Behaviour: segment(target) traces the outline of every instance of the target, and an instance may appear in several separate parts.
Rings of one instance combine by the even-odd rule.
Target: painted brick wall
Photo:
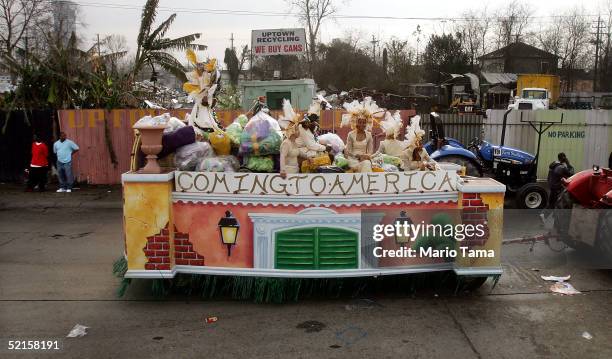
[[[204,266],[204,257],[200,255],[193,250],[193,245],[189,240],[189,236],[187,233],[175,232],[174,236],[175,260],[175,264],[179,265]]]
[[[147,243],[143,250],[147,258],[147,262],[145,265],[145,270],[170,270],[170,238],[168,229],[166,227],[159,233],[153,236],[147,237]]]
[[[480,224],[485,224],[485,236],[481,237],[466,237],[462,244],[466,245],[469,247],[478,246],[482,246],[489,237],[489,229],[487,219],[487,213],[489,209],[489,206],[483,203],[480,194],[474,193],[464,193],[462,201],[462,224],[471,224],[475,225]]]
[[[171,266],[170,249],[170,237],[168,228],[166,227],[159,233],[153,236],[147,238],[147,244],[143,249],[147,259],[145,266],[145,270],[170,270]],[[204,257],[193,250],[193,246],[189,239],[189,234],[175,231],[174,236],[175,264],[178,265],[204,266]]]

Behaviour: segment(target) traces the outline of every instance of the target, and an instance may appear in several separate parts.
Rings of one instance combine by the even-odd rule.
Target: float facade
[[[125,173],[123,177],[125,253],[128,265],[127,278],[172,278],[178,273],[296,278],[359,277],[451,270],[460,275],[497,276],[501,275],[500,250],[502,237],[504,186],[489,178],[462,178],[453,170],[395,172],[393,173],[297,174],[284,177],[277,174],[188,172],[175,171],[159,174]],[[495,254],[487,257],[473,257],[462,255],[452,259],[420,257],[401,258],[377,257],[376,252],[397,250],[408,245],[389,238],[378,241],[372,240],[372,228],[375,223],[394,223],[400,213],[408,213],[413,221],[426,220],[435,212],[446,212],[456,217],[457,223],[485,225],[486,237],[467,238],[455,244],[457,252],[461,247]]]

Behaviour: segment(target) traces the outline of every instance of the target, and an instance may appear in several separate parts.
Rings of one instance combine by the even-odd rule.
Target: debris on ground
[[[582,334],[582,336],[584,339],[591,340],[593,337],[589,332],[585,331]]]
[[[369,299],[358,299],[351,301],[350,304],[345,305],[345,310],[350,311],[365,309],[372,309],[378,307],[382,307],[384,306],[380,304],[373,300]]]
[[[81,325],[82,324],[76,324],[68,334],[67,337],[69,338],[82,337],[86,335],[87,334],[87,330],[89,327]]]
[[[559,293],[565,295],[570,295],[581,294],[581,292],[575,289],[570,283],[564,282],[558,282],[552,285],[551,285],[550,289],[552,292]]]
[[[205,318],[206,325],[207,324],[209,324],[214,323],[218,321],[218,317],[214,316],[210,317]]]
[[[571,275],[560,277],[562,276],[541,276],[542,279],[546,281],[563,282],[570,280],[571,276]]]
[[[306,321],[301,323],[296,326],[296,328],[301,329],[305,329],[305,333],[319,332],[324,328],[327,326],[323,323],[317,321],[311,320],[310,321]]]

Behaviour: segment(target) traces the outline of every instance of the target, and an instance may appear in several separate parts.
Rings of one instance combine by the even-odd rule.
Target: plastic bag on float
[[[261,156],[279,154],[282,137],[280,127],[277,121],[265,113],[260,111],[250,119],[244,128],[240,138],[240,154],[252,154],[256,156]]]
[[[274,159],[270,156],[250,156],[247,161],[246,167],[250,170],[254,172],[274,172]]]
[[[168,127],[163,130],[164,134],[172,132],[178,129],[186,126],[186,124],[179,119],[175,117],[170,117],[167,123]]]
[[[198,165],[201,160],[205,158],[210,157],[214,154],[213,150],[211,146],[208,142],[196,142],[194,143],[180,147],[175,153],[174,160],[177,168],[182,171],[194,171]]]
[[[399,170],[397,166],[390,164],[385,163],[385,164],[382,165],[382,170],[383,168],[384,172],[399,172]]]
[[[210,134],[208,139],[211,145],[215,152],[219,156],[225,156],[231,154],[231,141],[229,136],[224,132],[220,130],[216,130]]]
[[[340,155],[336,155],[334,161],[334,165],[343,169],[347,169],[349,167],[349,163],[348,161],[343,155],[339,154]]]
[[[240,114],[233,122],[235,123],[239,123],[242,128],[244,128],[248,122],[249,121],[248,117],[244,114]]]
[[[167,112],[163,114],[158,116],[153,117],[148,115],[141,118],[133,125],[135,126],[152,126],[167,125],[169,120],[170,120],[170,116]]]
[[[228,126],[225,131],[230,140],[232,146],[236,147],[240,146],[240,140],[243,130],[242,126],[238,122],[234,122]]]
[[[332,148],[331,154],[335,156],[336,155],[343,152],[345,148],[345,145],[343,141],[337,134],[332,133],[328,133],[322,135],[318,137],[318,142],[323,145],[328,146]]]
[[[400,167],[402,164],[402,160],[398,157],[385,154],[383,154],[381,155],[383,163],[384,164],[388,164],[393,165],[397,167]]]
[[[217,157],[208,157],[210,158],[205,158],[201,160],[197,166],[196,170],[200,172],[224,172],[225,168],[224,163]]]
[[[200,172],[235,172],[239,169],[240,165],[238,160],[235,156],[230,155],[226,156],[221,156],[206,158],[201,161],[197,166],[196,170]]]

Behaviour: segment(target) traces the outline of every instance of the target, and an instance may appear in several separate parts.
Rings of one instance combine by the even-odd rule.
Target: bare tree
[[[309,58],[309,64],[311,75],[313,70],[313,64],[316,60],[316,44],[320,29],[323,22],[337,11],[337,9],[334,4],[335,0],[286,0],[287,3],[298,10],[298,16],[302,24],[306,25],[307,37],[307,46]]]
[[[519,0],[514,0],[498,11],[496,18],[496,29],[497,43],[499,48],[506,46],[512,43],[517,42],[525,35],[527,29],[530,24],[530,17],[533,11],[529,3],[526,3]]]
[[[463,20],[458,25],[455,31],[462,34],[463,44],[465,51],[470,55],[470,62],[473,72],[475,69],[477,59],[488,51],[488,43],[487,39],[491,26],[491,19],[486,8],[481,11],[477,11],[472,9],[464,12],[462,16]]]
[[[570,91],[574,89],[574,74],[576,69],[588,69],[592,64],[592,49],[590,27],[591,24],[582,7],[575,7],[567,11],[558,13],[555,17],[556,21],[552,22],[546,27],[541,29],[536,36],[538,45],[544,50],[554,54],[559,57],[561,70],[567,81],[567,90]]]
[[[28,32],[34,28],[36,22],[48,14],[49,1],[45,0],[0,0],[0,52],[6,53],[8,56],[12,56],[15,49],[20,45],[23,40],[27,41]]]

